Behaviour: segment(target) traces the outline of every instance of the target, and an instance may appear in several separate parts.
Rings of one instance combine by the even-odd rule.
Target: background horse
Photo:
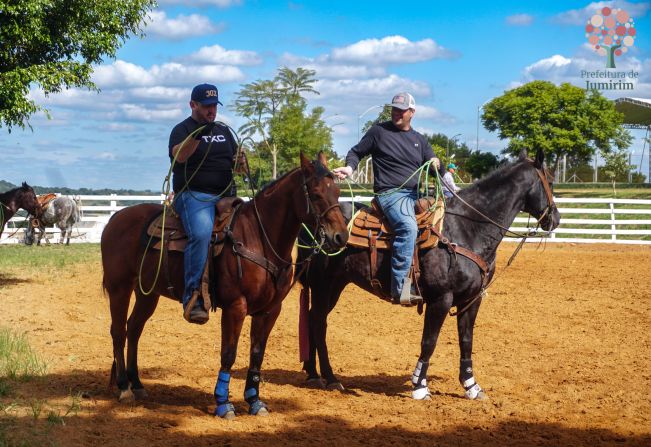
[[[25,245],[32,245],[34,241],[36,228],[38,228],[39,233],[37,239],[37,245],[41,245],[41,240],[45,235],[46,243],[49,243],[46,233],[46,227],[55,225],[61,230],[59,242],[61,245],[66,239],[66,245],[69,245],[73,227],[81,218],[81,211],[76,201],[69,197],[65,196],[60,196],[48,203],[43,212],[31,219],[25,234]]]
[[[21,186],[13,189],[2,194],[0,194],[0,237],[2,234],[6,223],[14,216],[18,209],[22,208],[32,215],[40,215],[41,209],[36,196],[31,186],[30,186],[24,181]]]
[[[227,418],[235,417],[234,408],[229,399],[230,372],[236,357],[237,346],[244,319],[248,315],[252,316],[249,367],[244,395],[251,414],[267,414],[266,405],[259,398],[260,371],[268,337],[281,309],[281,304],[292,284],[291,254],[301,223],[309,219],[317,222],[318,232],[332,247],[342,247],[347,241],[347,227],[338,205],[339,189],[327,167],[325,158],[321,152],[317,161],[311,163],[301,154],[301,166],[272,183],[239,208],[232,229],[232,236],[227,239],[221,255],[213,260],[212,267],[217,289],[218,306],[222,308],[221,325],[221,366],[215,391],[216,415]],[[146,394],[138,375],[137,358],[138,341],[146,322],[156,308],[160,294],[177,300],[184,294],[183,253],[170,252],[166,261],[170,268],[158,275],[159,251],[145,249],[141,241],[142,230],[162,209],[162,205],[142,204],[124,209],[114,215],[105,228],[101,240],[102,263],[104,271],[103,286],[109,296],[114,356],[112,379],[116,379],[121,399],[144,398]],[[136,301],[132,312],[127,321],[130,297],[135,288]],[[128,339],[126,368],[124,356],[125,339]],[[143,288],[153,288],[147,296]],[[142,259],[142,271],[138,277]]]
[[[502,168],[464,190],[447,202],[443,231],[448,240],[468,249],[485,261],[485,273],[480,267],[480,263],[454,252],[453,246],[442,245],[419,253],[421,273],[419,284],[426,307],[420,355],[412,379],[413,388],[412,395],[415,399],[427,399],[430,395],[427,385],[427,370],[442,325],[452,306],[459,308],[457,322],[460,351],[460,380],[466,391],[466,397],[473,399],[486,397],[474,378],[472,364],[473,329],[485,286],[494,274],[496,251],[508,228],[521,210],[533,215],[545,231],[551,231],[559,225],[560,216],[553,201],[548,171],[544,168],[544,153],[538,149],[535,161],[529,160],[523,152],[518,161]],[[318,353],[321,374],[328,388],[343,390],[343,386],[335,376],[329,361],[326,338],[328,313],[334,308],[344,287],[351,282],[374,294],[370,279],[369,251],[348,246],[342,255],[329,257],[322,255],[313,258],[307,271],[301,276],[300,281],[305,288],[301,303],[306,303],[311,291],[311,306],[308,320],[310,348],[308,360],[303,363],[308,376],[308,383],[323,386],[323,382],[317,371],[316,358]],[[387,295],[390,282],[390,251],[378,251],[378,271],[373,275],[381,281]],[[298,259],[305,259],[307,250],[301,248]]]

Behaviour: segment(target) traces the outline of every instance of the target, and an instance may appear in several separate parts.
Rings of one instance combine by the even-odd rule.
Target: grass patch
[[[62,268],[82,263],[96,262],[100,262],[100,249],[99,244],[73,244],[68,246],[62,245],[36,246],[27,246],[19,244],[13,245],[0,245],[0,271],[6,271],[17,267]]]
[[[33,377],[45,374],[47,367],[46,363],[33,351],[29,343],[25,334],[17,334],[7,328],[0,327],[0,379],[27,380]]]

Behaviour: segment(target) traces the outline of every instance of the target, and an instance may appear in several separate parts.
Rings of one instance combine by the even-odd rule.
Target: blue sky
[[[380,1],[308,1],[270,2],[246,0],[159,0],[159,6],[150,14],[143,38],[133,37],[120,50],[116,58],[96,67],[93,78],[102,93],[73,89],[45,98],[37,88],[29,94],[50,109],[52,120],[39,113],[30,120],[34,131],[1,128],[0,150],[3,155],[0,179],[46,186],[149,189],[159,191],[169,166],[167,143],[171,127],[189,115],[188,102],[191,88],[202,81],[217,84],[224,107],[219,108],[217,117],[236,128],[244,122],[230,109],[241,84],[273,77],[280,66],[305,67],[317,70],[319,96],[309,97],[310,106],[324,106],[326,123],[333,126],[335,149],[342,156],[357,141],[358,117],[370,108],[388,102],[395,92],[410,91],[418,101],[413,127],[427,133],[442,132],[483,151],[498,153],[507,143],[477,125],[478,108],[487,101],[520,84],[539,79],[585,86],[581,71],[605,70],[605,58],[597,54],[586,41],[585,22],[603,6],[626,9],[633,18],[638,32],[633,46],[617,60],[616,71],[639,72],[633,91],[602,92],[611,98],[626,96],[651,99],[651,35],[649,2],[509,1],[496,2]],[[633,164],[640,164],[643,131],[634,131]],[[373,109],[360,119],[362,124],[380,110]],[[644,157],[643,173],[649,164]]]

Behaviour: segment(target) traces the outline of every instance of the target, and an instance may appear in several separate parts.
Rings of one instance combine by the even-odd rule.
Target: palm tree
[[[275,79],[283,88],[287,90],[288,95],[294,96],[298,96],[302,93],[312,93],[317,95],[321,94],[312,86],[318,81],[314,77],[317,71],[299,67],[294,71],[287,67],[283,67],[278,70],[278,74]]]

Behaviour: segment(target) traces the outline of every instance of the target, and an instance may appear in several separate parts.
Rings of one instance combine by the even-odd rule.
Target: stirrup
[[[419,295],[412,293],[412,282],[411,277],[408,276],[404,281],[403,286],[399,300],[399,304],[403,306],[412,306],[423,302],[423,298]]]
[[[204,309],[202,305],[199,305],[198,300],[200,296],[200,292],[197,290],[195,290],[186,306],[184,307],[184,311],[183,316],[185,320],[191,323],[200,324],[205,324],[209,320],[209,316],[208,312]]]

